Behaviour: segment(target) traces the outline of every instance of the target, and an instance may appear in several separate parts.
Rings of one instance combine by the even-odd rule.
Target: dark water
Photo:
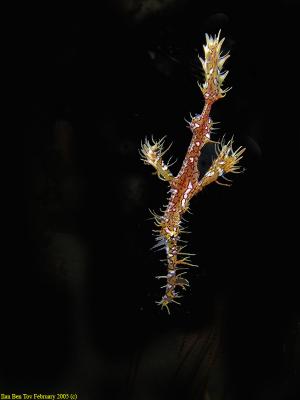
[[[25,31],[20,30],[25,55],[20,67],[26,88],[24,98],[25,163],[22,168],[25,178],[25,238],[17,225],[10,260],[1,265],[4,278],[1,290],[1,354],[0,393],[77,393],[79,399],[259,399],[296,399],[299,376],[300,324],[297,271],[297,164],[298,151],[297,140],[297,17],[296,2],[290,1],[262,8],[261,2],[250,3],[183,1],[115,1],[98,5],[98,10],[36,10],[27,20]],[[247,148],[243,163],[246,173],[234,176],[232,188],[211,186],[191,202],[192,215],[188,215],[188,250],[197,255],[192,259],[200,268],[189,271],[190,288],[179,306],[174,305],[170,317],[155,305],[162,295],[155,276],[163,273],[162,254],[149,251],[154,242],[148,208],[158,211],[166,201],[166,185],[151,174],[151,169],[139,161],[138,149],[144,136],[159,138],[165,135],[173,145],[168,154],[179,160],[172,168],[175,174],[179,169],[190,139],[184,118],[201,111],[203,103],[196,81],[202,77],[196,51],[202,52],[205,32],[216,33],[221,28],[226,40],[223,47],[231,52],[227,84],[234,88],[213,109],[212,119],[220,122],[214,139],[234,134],[236,143]],[[206,170],[213,153],[208,147],[198,167]]]

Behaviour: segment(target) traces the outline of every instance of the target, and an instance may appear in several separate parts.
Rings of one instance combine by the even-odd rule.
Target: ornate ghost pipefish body
[[[170,186],[170,194],[168,204],[165,209],[163,215],[153,214],[157,228],[155,231],[157,243],[154,247],[162,248],[166,250],[167,275],[156,277],[159,279],[166,278],[165,293],[158,304],[166,308],[169,314],[169,303],[181,304],[176,300],[181,297],[177,289],[185,290],[189,283],[185,276],[187,268],[193,265],[189,259],[192,254],[182,252],[185,246],[181,244],[181,236],[184,231],[182,224],[182,216],[188,211],[190,200],[206,186],[213,182],[227,186],[231,186],[226,183],[219,182],[218,178],[223,177],[228,173],[241,173],[241,168],[238,164],[245,149],[240,147],[233,151],[233,138],[226,143],[222,140],[216,144],[216,156],[208,170],[200,180],[198,162],[202,148],[208,143],[216,143],[209,138],[213,128],[213,123],[210,117],[212,105],[218,100],[224,97],[230,88],[223,89],[222,85],[229,71],[222,72],[224,63],[229,57],[229,53],[221,55],[221,47],[225,39],[220,40],[220,30],[218,35],[213,37],[206,34],[206,42],[204,46],[204,59],[199,58],[203,68],[206,82],[199,86],[203,94],[205,103],[201,114],[195,115],[188,124],[192,133],[192,138],[180,170],[177,176],[173,176],[169,168],[171,164],[163,162],[163,157],[167,150],[163,150],[164,139],[150,142],[146,139],[142,146],[140,153],[144,163],[154,167],[159,178],[168,182]]]

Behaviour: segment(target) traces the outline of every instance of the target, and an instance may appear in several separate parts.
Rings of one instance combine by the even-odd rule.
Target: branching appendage
[[[152,144],[146,139],[144,144],[141,145],[140,155],[143,162],[148,165],[152,165],[154,167],[159,178],[166,181],[170,181],[173,177],[169,169],[170,165],[170,160],[165,164],[162,159],[163,155],[168,151],[171,145],[165,150],[163,150],[164,141],[165,137],[156,142],[152,139]]]
[[[231,186],[220,179],[231,182],[225,175],[229,173],[238,173],[242,171],[239,163],[243,156],[244,148],[240,147],[235,150],[233,148],[233,138],[226,143],[223,138],[220,142],[215,142],[210,139],[214,124],[210,117],[211,107],[216,101],[224,97],[230,88],[223,89],[223,83],[229,71],[222,71],[225,61],[229,58],[229,54],[222,55],[221,49],[224,39],[220,40],[220,30],[217,36],[206,35],[206,43],[204,47],[204,59],[199,58],[203,68],[205,80],[203,84],[198,84],[204,96],[204,106],[201,114],[194,115],[189,123],[189,127],[192,133],[192,138],[180,170],[177,176],[173,176],[170,170],[170,160],[165,163],[163,157],[170,147],[164,150],[164,138],[158,141],[146,139],[142,144],[140,152],[141,158],[144,163],[153,167],[159,178],[169,183],[170,187],[168,203],[161,215],[153,213],[156,228],[154,232],[156,236],[156,243],[154,248],[166,250],[166,257],[165,261],[167,268],[167,274],[156,278],[166,280],[166,284],[161,287],[165,289],[164,297],[157,303],[164,308],[170,313],[169,306],[172,303],[181,304],[177,301],[181,296],[178,290],[185,290],[189,283],[185,275],[188,268],[194,265],[190,259],[193,254],[183,252],[185,245],[181,238],[182,234],[186,232],[182,225],[183,214],[189,210],[190,200],[206,186],[214,181],[220,185]],[[216,143],[216,156],[208,170],[200,180],[199,176],[198,162],[203,146],[208,143]]]

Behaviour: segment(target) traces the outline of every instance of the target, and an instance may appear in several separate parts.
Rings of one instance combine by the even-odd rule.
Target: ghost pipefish
[[[227,142],[223,139],[219,142],[211,141],[210,136],[214,127],[210,114],[212,106],[216,101],[223,98],[230,89],[221,87],[229,71],[223,71],[224,62],[230,57],[229,53],[222,54],[221,48],[225,38],[220,40],[220,30],[218,35],[211,36],[206,33],[206,43],[204,47],[204,58],[198,56],[203,68],[205,80],[203,84],[198,83],[204,98],[204,106],[201,114],[196,114],[188,124],[193,135],[180,170],[176,177],[170,171],[170,161],[165,163],[163,157],[170,147],[164,150],[164,137],[156,142],[152,137],[150,141],[146,138],[141,147],[140,154],[143,162],[154,167],[159,178],[168,182],[170,187],[168,203],[163,212],[163,216],[152,212],[156,227],[154,231],[156,238],[155,248],[164,249],[166,253],[167,274],[156,278],[166,280],[164,287],[165,292],[161,300],[156,303],[169,312],[169,305],[173,303],[181,304],[177,301],[181,296],[179,292],[190,285],[186,277],[186,269],[193,265],[190,259],[192,254],[183,252],[184,246],[180,236],[185,232],[182,222],[184,214],[189,210],[189,204],[191,199],[200,192],[209,184],[214,182],[226,186],[231,186],[222,180],[230,181],[225,175],[229,173],[240,173],[242,168],[238,165],[246,148],[240,147],[233,149],[233,137]],[[209,143],[215,143],[215,157],[206,173],[200,179],[198,163],[202,148]]]

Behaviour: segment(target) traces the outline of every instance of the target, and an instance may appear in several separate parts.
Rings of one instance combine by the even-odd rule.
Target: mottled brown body
[[[198,162],[203,146],[210,141],[212,122],[209,116],[211,106],[208,102],[205,106],[202,114],[194,117],[190,122],[190,126],[193,136],[181,168],[177,176],[170,180],[171,194],[167,208],[163,217],[171,221],[174,220],[174,229],[175,229],[182,215],[188,210],[189,202],[199,189],[199,175]]]
[[[211,108],[214,102],[223,97],[229,89],[222,89],[222,84],[228,72],[221,73],[223,65],[229,55],[221,56],[221,46],[224,40],[219,40],[220,31],[215,38],[206,35],[207,42],[204,47],[205,59],[200,59],[205,75],[205,82],[200,86],[205,102],[202,113],[193,117],[189,124],[192,134],[192,138],[181,168],[177,176],[173,177],[168,165],[163,162],[162,157],[166,151],[162,150],[163,140],[151,144],[147,139],[141,150],[142,160],[155,168],[159,177],[164,180],[169,182],[170,188],[170,195],[168,204],[162,216],[154,214],[155,223],[158,228],[157,243],[156,247],[161,247],[166,250],[167,275],[157,277],[166,279],[166,291],[159,304],[169,310],[168,305],[173,302],[178,303],[176,299],[182,297],[176,292],[177,288],[184,289],[190,285],[184,276],[186,268],[193,265],[190,261],[191,254],[181,252],[185,246],[181,246],[181,235],[184,231],[182,227],[182,215],[188,211],[190,200],[208,184],[214,182],[218,183],[218,178],[229,172],[238,173],[240,168],[237,164],[242,157],[243,150],[240,146],[235,152],[232,148],[233,139],[226,144],[222,141],[217,149],[217,156],[200,181],[199,177],[198,162],[203,146],[209,142],[214,143],[210,139],[213,123],[210,117]]]

